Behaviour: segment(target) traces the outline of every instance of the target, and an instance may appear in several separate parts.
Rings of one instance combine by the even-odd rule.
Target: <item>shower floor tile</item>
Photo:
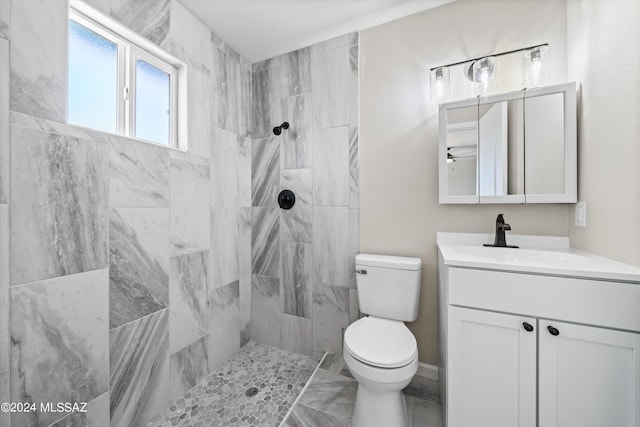
[[[149,427],[186,426],[202,427],[215,426],[279,426],[313,372],[317,364],[317,360],[307,356],[288,352],[258,343],[250,342],[235,355],[170,407],[167,413],[148,424]]]
[[[348,370],[341,355],[327,354],[321,362],[319,367],[310,380],[307,387],[295,404],[281,426],[285,427],[349,427],[352,413],[355,403],[357,384]],[[441,408],[437,381],[415,376],[411,383],[404,389],[409,427],[442,427]]]

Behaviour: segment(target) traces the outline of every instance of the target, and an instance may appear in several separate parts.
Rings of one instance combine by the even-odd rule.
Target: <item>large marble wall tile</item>
[[[10,126],[25,128],[35,131],[60,135],[66,137],[70,137],[90,140],[96,142],[101,142],[107,144],[113,139],[123,139],[124,137],[77,125],[55,121],[10,110],[9,114]]]
[[[10,334],[9,323],[9,294],[10,278],[9,274],[10,268],[9,259],[10,261],[9,216],[9,209],[8,205],[0,205],[0,371],[4,370],[9,368],[9,360],[10,342],[9,338]]]
[[[280,83],[280,66],[277,65],[272,67],[253,72],[252,77],[252,138],[266,138],[272,136],[272,128],[279,125],[286,120],[282,115],[280,94],[281,96]]]
[[[252,275],[251,280],[251,331],[250,336],[252,340],[269,345],[280,347],[281,327],[281,319],[282,315],[281,310],[280,281],[276,278]]]
[[[106,392],[108,384],[108,324],[108,270],[104,269],[12,287],[11,292],[11,400],[15,402],[33,402],[38,405],[42,402],[87,402]],[[66,415],[61,413],[36,413],[12,414],[12,424],[22,426],[48,425]]]
[[[284,313],[302,317],[311,318],[312,312],[312,249],[310,244],[288,243],[281,243],[282,273],[282,288],[284,296]]]
[[[207,345],[208,337],[203,337],[170,356],[170,373],[171,383],[170,400],[173,404],[208,375],[208,352]]]
[[[9,118],[9,101],[10,97],[9,92],[9,42],[0,38],[0,203],[8,203],[9,195],[9,161],[10,157]],[[8,1],[0,1],[0,9],[7,6],[1,6]]]
[[[335,37],[331,39],[312,45],[311,48],[314,51],[324,51],[334,49],[341,47],[348,46],[352,43],[352,34],[347,34]]]
[[[313,355],[312,325],[312,320],[305,318],[286,314],[282,314],[281,337],[281,348],[284,350],[310,356]]]
[[[252,111],[251,107],[252,101],[252,75],[250,69],[242,65],[242,61],[241,59],[239,72],[240,78],[240,89],[239,112],[239,134],[246,137],[250,136],[252,125],[252,119],[251,115]]]
[[[76,413],[71,414],[51,425],[51,427],[108,427],[110,423],[109,420],[109,393],[107,392],[87,403],[85,408],[86,412]]]
[[[349,225],[350,245],[350,249],[359,249],[359,235],[360,237],[359,228],[359,209],[349,209]]]
[[[238,268],[240,277],[246,276],[251,274],[252,264],[252,251],[251,228],[251,214],[252,208],[248,208],[238,208],[238,231],[239,229],[238,238]]]
[[[170,306],[169,310],[170,353],[172,354],[194,342],[207,333],[209,321],[208,307],[207,303],[209,251],[205,251],[171,258],[170,265]]]
[[[342,354],[342,329],[347,327],[349,323],[349,289],[345,287],[326,286],[315,284],[313,294],[313,348],[314,354],[321,354],[326,351]]]
[[[213,140],[211,144],[211,207],[235,207],[251,205],[251,140],[246,137],[240,137],[230,132],[214,127],[212,131],[213,135]]]
[[[237,137],[238,147],[238,165],[239,187],[237,203],[238,207],[252,207],[252,157],[251,159],[252,142],[251,138],[244,136]]]
[[[252,274],[256,274],[264,276],[279,277],[279,265],[280,261],[279,246],[279,215],[278,208],[252,208],[251,230],[252,252]]]
[[[110,207],[169,207],[169,152],[167,148],[123,138],[111,138],[109,145],[109,161]]]
[[[0,402],[11,402],[10,391],[10,380],[9,369],[4,370],[0,371]],[[10,412],[0,412],[0,427],[10,427]]]
[[[358,127],[359,112],[358,108],[359,90],[359,53],[358,44],[350,46],[349,54],[349,122],[351,127]]]
[[[5,0],[0,2],[0,37],[5,39],[9,39],[10,35],[10,10],[11,0]]]
[[[240,286],[239,281],[236,281],[220,288],[211,290],[209,296],[210,317],[209,366],[210,371],[216,368],[226,361],[240,349],[241,343],[242,324],[240,314]]]
[[[66,91],[67,73],[67,46],[68,6],[66,1],[35,0],[31,1],[11,1],[11,90],[11,110],[62,122],[66,121],[66,111],[67,95]]]
[[[293,191],[296,197],[295,204],[290,210],[281,210],[280,215],[280,241],[289,241],[310,243],[312,238],[312,188],[311,184],[312,176],[312,171],[309,169],[290,169],[281,171],[280,188],[282,190],[287,189]]]
[[[170,155],[170,201],[171,213],[170,232],[173,256],[210,249],[210,232],[209,191],[210,171],[208,159],[171,150]]]
[[[239,300],[240,322],[241,326],[240,343],[241,347],[247,344],[250,339],[251,309],[251,275],[242,276],[239,281]]]
[[[11,132],[12,157],[11,170],[11,243],[12,247],[11,268],[11,282],[16,284],[107,267],[108,221],[108,147],[104,144],[12,127]]]
[[[360,318],[359,304],[358,295],[358,291],[354,289],[350,289],[349,294],[349,322],[350,324],[354,322]]]
[[[313,269],[314,285],[322,284],[348,287],[349,245],[349,209],[345,207],[327,208],[313,208]]]
[[[311,59],[312,93],[315,128],[325,128],[345,125],[349,125],[349,76],[350,70],[349,47],[345,45],[329,49],[312,48]]]
[[[358,151],[359,136],[358,127],[349,127],[349,167],[353,169],[359,167],[359,149]]]
[[[165,39],[169,31],[170,21],[170,3],[176,3],[169,0],[111,0],[110,7],[110,15],[118,21],[159,46]]]
[[[349,208],[359,208],[359,168],[351,168],[349,172]]]
[[[109,249],[110,255],[109,267],[110,273],[109,301],[110,313],[110,328],[114,328],[167,307],[169,299],[169,208],[120,208],[111,210],[110,217]]]
[[[314,131],[313,140],[313,206],[349,206],[349,143],[347,127],[336,127],[325,129],[318,129]]]
[[[211,72],[211,30],[178,1],[160,0],[160,4],[166,1],[170,4],[170,29],[169,33],[170,37],[170,42],[169,51],[195,69],[209,76]],[[144,4],[144,1],[136,0],[126,0],[138,2]],[[158,2],[158,0],[145,0],[149,2]]]
[[[187,115],[188,127],[187,148],[190,153],[209,158],[210,152],[211,132],[210,119],[211,85],[209,76],[189,66],[188,71],[187,88],[188,96]],[[185,34],[189,31],[183,31]]]
[[[251,152],[252,162],[252,206],[257,207],[276,207],[280,176],[280,139],[276,138],[253,139]]]
[[[214,73],[213,81],[215,84],[213,87],[214,102],[218,103],[217,113],[213,118],[216,125],[221,128],[236,134],[241,134],[240,129],[240,117],[241,109],[240,104],[242,93],[242,81],[241,68],[240,64],[219,50],[214,49],[213,59]]]
[[[239,226],[238,210],[235,208],[213,208],[211,211],[211,249],[210,254],[211,270],[211,285],[212,289],[218,288],[239,279]]]
[[[284,169],[308,168],[312,166],[312,118],[311,95],[307,94],[285,98],[282,101],[283,115],[290,125],[289,129],[285,131],[281,134],[281,153],[282,157],[281,164]]]
[[[311,48],[307,47],[282,55],[281,61],[282,83],[281,81],[282,95],[285,97],[298,95],[312,91],[311,78]]]
[[[166,309],[122,326],[110,332],[110,378],[109,382],[111,427],[144,425],[159,414],[165,411],[169,404],[170,398],[169,365],[168,311]]]

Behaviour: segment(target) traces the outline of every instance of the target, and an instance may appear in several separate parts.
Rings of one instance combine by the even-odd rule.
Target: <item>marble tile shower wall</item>
[[[251,188],[251,339],[292,351],[317,356],[326,351],[342,353],[342,330],[358,317],[354,259],[359,247],[358,225],[359,211],[358,169],[358,35],[353,33],[264,61],[253,65],[252,93]],[[290,189],[296,194],[296,205],[290,210],[280,210],[277,204],[277,194],[283,189]],[[290,122],[290,128],[278,136],[273,135],[272,128],[284,121]]]
[[[251,300],[251,146],[250,133],[251,65],[229,48],[176,0],[87,0],[91,4],[188,63],[189,149],[187,153],[66,124],[67,46],[67,1],[42,0],[0,0],[0,401],[29,402],[89,402],[88,412],[69,416],[62,413],[0,414],[0,426],[90,425],[139,426],[152,419],[239,349],[248,340]]]

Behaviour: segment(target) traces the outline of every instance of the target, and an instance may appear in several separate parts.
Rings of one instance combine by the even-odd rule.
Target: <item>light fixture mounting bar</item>
[[[430,71],[437,70],[435,69],[441,68],[450,67],[480,60],[481,59],[490,56],[496,57],[514,53],[525,51],[533,49],[544,46],[548,46],[548,43],[539,44],[523,48],[516,49],[495,54],[487,55],[475,58],[439,66],[431,68],[430,67]]]

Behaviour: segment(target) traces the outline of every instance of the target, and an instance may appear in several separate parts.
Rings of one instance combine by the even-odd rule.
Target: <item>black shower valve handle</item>
[[[283,129],[285,130],[289,128],[290,124],[286,121],[285,121],[279,126],[277,126],[273,128],[273,132],[275,135],[279,135],[281,134]]]

